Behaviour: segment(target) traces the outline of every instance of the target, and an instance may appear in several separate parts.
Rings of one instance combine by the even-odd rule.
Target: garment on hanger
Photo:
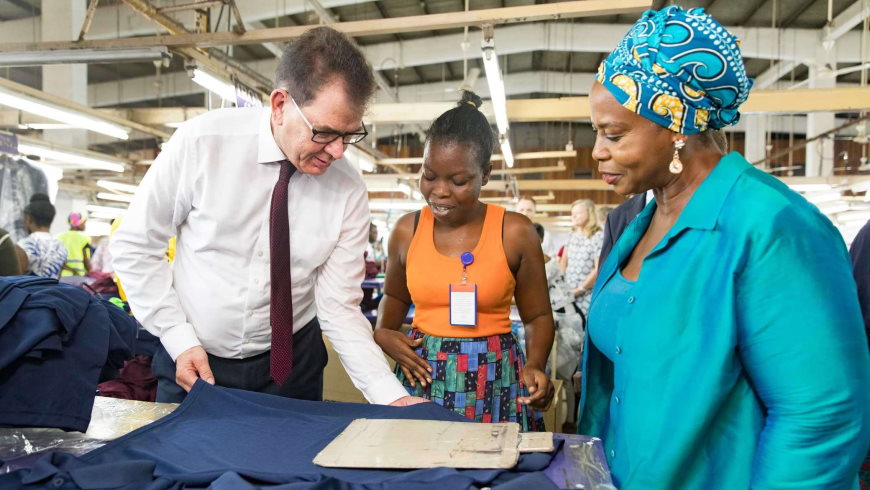
[[[6,229],[15,243],[25,238],[27,234],[24,225],[24,208],[29,204],[31,196],[35,193],[48,193],[48,183],[44,172],[23,159],[13,158],[6,154],[0,154],[0,228]]]

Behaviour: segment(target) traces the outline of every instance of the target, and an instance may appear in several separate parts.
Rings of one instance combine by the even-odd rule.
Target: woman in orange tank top
[[[491,170],[490,160],[494,139],[488,121],[478,110],[481,99],[467,91],[457,107],[441,115],[430,128],[425,146],[420,189],[428,205],[417,213],[409,213],[398,220],[390,238],[384,295],[380,303],[375,340],[397,363],[396,373],[411,395],[424,397],[478,422],[518,422],[524,430],[544,430],[538,409],[543,409],[552,399],[553,389],[544,369],[553,341],[554,329],[540,240],[531,222],[524,216],[479,201],[481,187],[487,183]],[[514,297],[526,329],[527,361],[510,329],[510,298]],[[398,332],[411,304],[415,304],[414,328],[407,337]]]

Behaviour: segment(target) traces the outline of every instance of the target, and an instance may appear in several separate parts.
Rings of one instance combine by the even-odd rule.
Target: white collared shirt
[[[268,108],[233,108],[211,111],[182,125],[167,143],[144,178],[122,224],[112,236],[110,251],[133,312],[146,329],[158,336],[172,358],[195,345],[202,345],[208,353],[225,358],[247,358],[271,349],[269,220],[271,195],[279,174],[279,161],[286,158],[271,134]],[[382,351],[373,341],[372,328],[360,310],[364,272],[363,256],[369,231],[369,214],[366,188],[360,176],[345,159],[335,161],[324,175],[315,176],[297,172],[290,178],[288,197],[294,332],[306,325],[316,315],[354,383],[372,403],[387,404],[407,394],[387,364]],[[176,259],[171,265],[163,258],[169,237],[177,235]]]

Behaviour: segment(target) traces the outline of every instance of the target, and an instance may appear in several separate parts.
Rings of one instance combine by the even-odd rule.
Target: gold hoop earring
[[[681,139],[677,139],[674,143],[675,148],[673,158],[669,166],[669,171],[673,174],[680,174],[683,170],[683,165],[680,158],[679,152],[685,145],[685,141]]]

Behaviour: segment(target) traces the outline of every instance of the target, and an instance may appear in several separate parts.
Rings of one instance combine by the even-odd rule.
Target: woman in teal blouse
[[[590,309],[579,432],[603,437],[615,483],[622,489],[857,489],[857,469],[870,444],[870,362],[845,245],[832,223],[806,200],[735,153],[725,155],[718,129],[736,123],[752,83],[746,76],[736,39],[703,11],[669,7],[661,11],[647,11],[601,66],[590,96],[593,126],[598,133],[593,154],[604,180],[623,196],[653,190],[655,198],[629,225],[602,266]]]

